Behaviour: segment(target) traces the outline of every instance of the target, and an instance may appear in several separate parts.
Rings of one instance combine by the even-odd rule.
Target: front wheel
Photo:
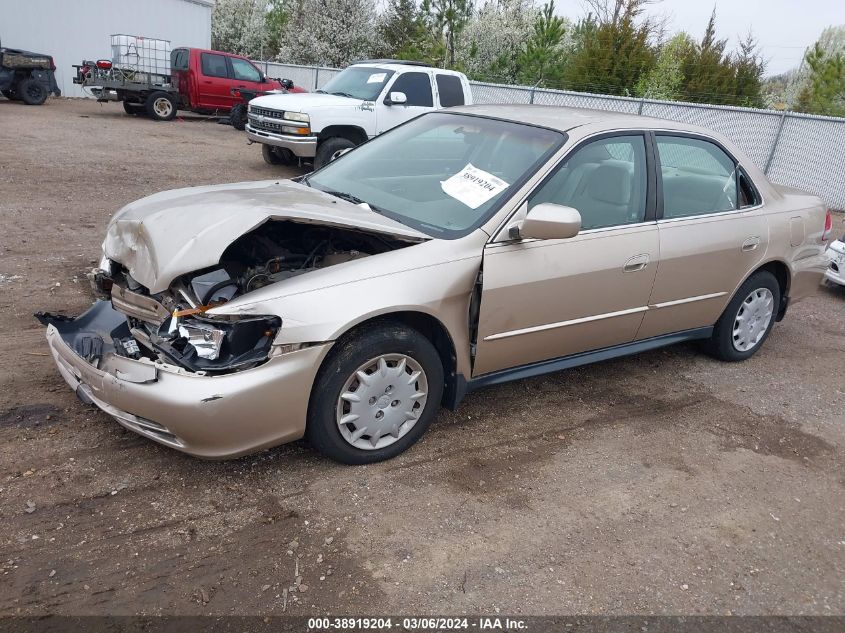
[[[155,91],[147,97],[145,105],[148,116],[156,121],[169,121],[176,117],[177,107],[174,97],[169,93],[162,91]]]
[[[268,145],[262,143],[262,156],[265,162],[270,165],[282,165],[284,166],[291,165],[295,160],[291,151],[285,148],[281,148]]]
[[[306,436],[313,447],[327,457],[346,464],[365,464],[389,459],[405,451],[421,437],[437,413],[444,388],[444,373],[440,356],[430,341],[416,330],[399,324],[384,324],[359,331],[341,340],[327,358],[316,379],[309,406]]]
[[[314,166],[315,170],[321,168],[336,158],[345,150],[351,149],[355,147],[355,143],[348,139],[340,137],[331,137],[321,143],[317,150],[314,162]]]
[[[49,94],[47,89],[40,80],[29,78],[20,83],[19,90],[19,94],[24,103],[28,105],[42,105],[46,100]]]
[[[755,354],[761,347],[773,328],[780,305],[781,295],[779,283],[769,271],[758,271],[742,284],[716,324],[711,338],[703,344],[704,351],[714,357],[724,361],[733,362],[745,360]]]

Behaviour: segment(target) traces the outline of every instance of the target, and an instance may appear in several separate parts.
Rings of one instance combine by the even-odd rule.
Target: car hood
[[[374,212],[365,206],[352,204],[313,188],[290,181],[271,180],[189,188],[162,192],[131,203],[118,212],[108,226],[103,246],[104,256],[125,266],[133,278],[154,293],[166,290],[174,279],[180,275],[216,265],[226,248],[239,237],[269,220],[290,220],[358,229],[407,239],[425,241],[428,236]]]
[[[316,108],[332,107],[333,108],[345,106],[358,107],[364,100],[322,93],[289,93],[287,94],[271,94],[258,97],[250,101],[250,105],[277,110],[285,110],[305,113]]]

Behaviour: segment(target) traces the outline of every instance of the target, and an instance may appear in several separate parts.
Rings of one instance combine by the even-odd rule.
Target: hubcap
[[[172,111],[172,105],[170,101],[164,97],[160,97],[154,101],[154,110],[156,114],[162,117],[166,117],[170,115]]]
[[[774,298],[772,292],[766,288],[760,288],[751,292],[741,304],[735,319],[733,330],[733,344],[735,349],[742,352],[751,350],[759,344],[767,331],[773,315]]]
[[[370,360],[363,364],[348,378],[341,391],[336,408],[336,420],[342,437],[351,445],[362,450],[376,450],[391,445],[409,432],[417,422],[426,405],[428,388],[426,374],[420,365],[411,357],[401,354],[386,354]]]

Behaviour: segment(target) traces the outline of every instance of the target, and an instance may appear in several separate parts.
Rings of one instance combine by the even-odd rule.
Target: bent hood
[[[154,293],[166,290],[174,279],[180,275],[216,265],[227,247],[239,237],[269,220],[289,220],[351,228],[415,240],[426,240],[428,236],[374,212],[362,205],[355,205],[315,189],[289,181],[273,180],[188,188],[162,192],[131,203],[119,211],[109,224],[103,246],[105,256],[125,266],[133,278]]]

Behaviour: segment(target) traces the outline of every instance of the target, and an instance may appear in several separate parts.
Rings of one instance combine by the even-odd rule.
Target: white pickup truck
[[[271,94],[255,98],[249,103],[246,133],[251,142],[261,143],[264,160],[271,164],[288,164],[298,159],[313,160],[315,170],[331,161],[338,154],[425,112],[442,108],[473,103],[469,83],[464,73],[434,68],[417,62],[386,60],[370,60],[353,64],[334,77],[321,89],[313,93]]]

